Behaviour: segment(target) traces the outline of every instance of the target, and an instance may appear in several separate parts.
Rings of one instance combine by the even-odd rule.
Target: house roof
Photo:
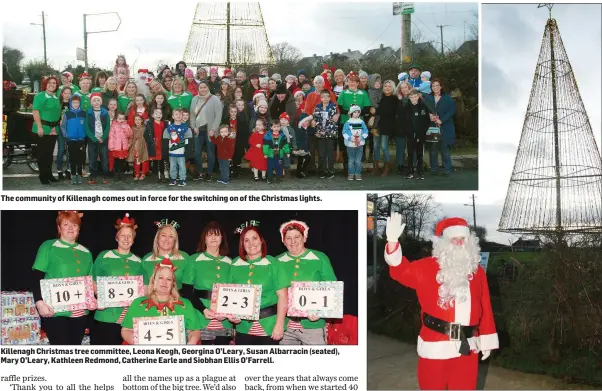
[[[380,58],[384,57],[395,56],[396,52],[390,47],[386,47],[380,48],[379,46],[379,48],[368,50],[364,55],[364,57],[375,57]]]
[[[527,240],[520,238],[514,242],[513,245],[514,246],[528,246],[539,247],[541,246],[541,242],[540,241],[536,239],[532,240]]]
[[[360,51],[356,50],[351,50],[353,51],[349,51],[340,53],[341,56],[344,56],[351,60],[361,60],[363,57],[363,55]]]
[[[461,54],[471,53],[478,54],[478,41],[476,40],[471,40],[469,41],[465,41],[457,50],[458,53]]]

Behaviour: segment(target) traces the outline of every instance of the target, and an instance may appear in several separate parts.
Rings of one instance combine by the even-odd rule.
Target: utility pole
[[[377,269],[377,232],[378,228],[377,211],[378,196],[376,192],[373,195],[373,219],[374,223],[373,232],[373,291],[376,295],[377,289],[377,280],[378,282],[377,274],[378,270]]]
[[[476,222],[476,209],[475,196],[473,193],[471,197],[472,199],[472,204],[464,204],[464,206],[472,206],[473,210],[473,229],[476,234],[477,223]]]
[[[444,27],[448,27],[450,25],[437,25],[438,28],[440,28],[441,40],[441,53],[442,57],[444,55],[443,40],[443,29]]]
[[[230,2],[228,2],[226,8],[226,30],[227,34],[226,43],[226,67],[229,68],[231,67],[230,48]]]
[[[42,26],[43,32],[43,37],[44,55],[44,63],[46,67],[47,65],[47,49],[46,40],[45,21],[45,14],[43,10],[42,13],[42,24],[34,23],[29,23],[32,25]]]
[[[401,25],[402,31],[402,38],[400,54],[400,59],[402,63],[407,62],[411,62],[412,54],[411,26],[411,14],[402,14],[402,21]]]

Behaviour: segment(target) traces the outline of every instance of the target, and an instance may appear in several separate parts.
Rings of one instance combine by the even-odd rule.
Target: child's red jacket
[[[218,159],[223,160],[231,160],[233,156],[234,152],[236,139],[228,137],[225,138],[221,136],[212,136],[211,141],[216,145],[217,151],[217,155]]]

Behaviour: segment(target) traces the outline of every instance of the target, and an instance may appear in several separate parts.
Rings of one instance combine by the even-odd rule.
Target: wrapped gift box
[[[3,319],[1,323],[1,344],[4,345],[14,344],[29,345],[40,344],[40,321],[39,317],[19,317],[17,318]]]
[[[0,293],[2,314],[1,318],[4,320],[26,317],[37,317],[38,315],[35,305],[32,293],[30,292],[25,292],[5,291]]]

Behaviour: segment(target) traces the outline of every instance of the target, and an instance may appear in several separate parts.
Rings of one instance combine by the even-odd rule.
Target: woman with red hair
[[[40,246],[33,267],[33,280],[36,280],[91,276],[93,261],[91,253],[87,248],[76,242],[79,235],[83,214],[76,211],[59,211],[56,220],[58,239],[51,239],[46,241]],[[82,310],[55,312],[53,308],[42,299],[40,283],[36,283],[32,288],[37,310],[42,319],[42,327],[46,333],[51,345],[80,345],[83,338],[87,322],[88,310]]]
[[[201,330],[201,340],[209,341],[216,345],[229,345],[232,334],[232,325],[225,317],[216,315],[210,308],[213,283],[224,283],[229,281],[232,260],[228,256],[229,250],[226,235],[219,223],[212,221],[206,224],[201,234],[197,249],[198,253],[191,255],[190,261],[183,278],[182,295],[190,300],[195,308],[200,312]]]
[[[283,338],[287,320],[286,316],[288,307],[288,288],[291,282],[282,271],[276,259],[267,255],[268,249],[265,241],[257,226],[249,222],[236,230],[240,232],[239,249],[239,256],[233,261],[230,272],[230,284],[262,285],[259,321],[232,319],[233,323],[237,323],[235,345],[276,345]]]
[[[59,85],[58,79],[55,75],[43,79],[41,87],[42,91],[35,95],[33,103],[33,120],[32,133],[37,134],[38,138],[37,143],[37,157],[39,169],[39,179],[42,184],[47,185],[58,180],[52,174],[53,153],[57,138],[58,132],[60,132],[61,106],[60,100],[56,93]]]
[[[115,240],[118,244],[116,249],[102,251],[97,257],[94,263],[92,275],[96,283],[97,277],[120,276],[143,276],[144,272],[140,258],[131,252],[136,236],[137,225],[127,212],[124,217],[117,220],[114,227],[116,229]],[[97,309],[95,313],[93,329],[90,335],[90,341],[92,345],[118,345],[122,343],[121,330],[121,324],[127,311],[128,307],[110,307],[112,308]]]

